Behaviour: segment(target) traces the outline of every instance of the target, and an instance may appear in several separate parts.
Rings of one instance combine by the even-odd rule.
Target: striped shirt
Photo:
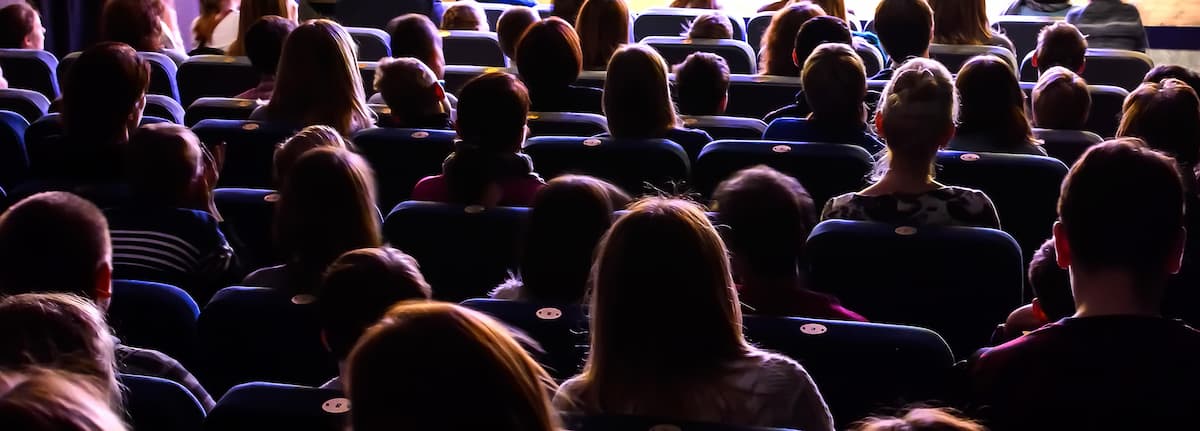
[[[221,230],[216,219],[206,212],[188,209],[144,207],[123,207],[104,211],[109,221],[113,252],[114,276],[118,278],[152,281],[174,284],[186,290],[199,300],[208,296],[225,281],[234,264],[234,253]]]

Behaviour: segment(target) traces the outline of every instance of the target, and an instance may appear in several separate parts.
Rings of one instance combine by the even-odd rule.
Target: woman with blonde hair
[[[557,431],[561,429],[558,416],[547,396],[555,390],[554,381],[544,369],[525,352],[521,343],[533,343],[522,336],[511,333],[505,326],[482,314],[453,304],[423,301],[411,301],[396,305],[358,340],[348,359],[348,395],[352,405],[351,420],[354,431],[381,431],[398,429],[485,429],[497,431]]]
[[[238,37],[238,29],[240,0],[200,0],[200,15],[192,23],[192,32],[195,49],[193,54],[206,53],[224,54]]]
[[[833,420],[818,389],[804,368],[787,357],[755,349],[742,335],[742,317],[725,245],[699,205],[678,199],[650,198],[633,204],[628,213],[615,222],[598,247],[591,277],[591,352],[582,373],[564,383],[554,398],[555,406],[567,413],[587,415],[638,415],[746,426],[780,427],[822,431],[833,430]]]
[[[987,14],[986,0],[928,0],[934,14],[934,33],[933,42],[938,44],[961,45],[990,45],[1005,48],[1012,52],[1016,52],[1014,46],[1010,40],[1002,34],[993,31]]]
[[[287,37],[280,58],[274,91],[271,101],[263,108],[266,120],[298,127],[320,124],[332,127],[344,136],[348,136],[361,129],[373,127],[374,119],[368,110],[360,73],[357,67],[354,42],[342,26],[330,20],[320,19],[306,22],[298,27]]]
[[[956,86],[961,97],[961,109],[957,131],[948,148],[959,151],[1023,154],[1045,156],[1046,152],[1041,147],[1041,141],[1036,139],[1025,111],[1026,98],[1013,71],[1005,61],[990,55],[981,55],[968,60],[962,67],[956,78]]]
[[[127,429],[121,418],[108,403],[105,392],[86,382],[90,378],[68,372],[50,369],[38,368],[19,371],[0,371],[0,421],[6,428],[27,431],[123,431]]]
[[[905,412],[902,417],[873,417],[867,418],[854,424],[852,430],[857,431],[987,431],[986,427],[970,419],[960,416],[957,410],[942,408],[915,408]]]
[[[632,42],[631,26],[632,22],[631,16],[625,0],[585,0],[580,9],[574,23],[575,29],[579,37],[582,56],[582,66],[584,70],[605,70],[612,55],[622,46]]]
[[[819,6],[809,2],[791,4],[777,12],[773,17],[762,37],[759,72],[764,75],[790,76],[794,77],[799,75],[800,68],[793,59],[794,43],[802,25],[810,19],[817,16],[826,15],[825,11]]]
[[[1200,158],[1200,102],[1197,98],[1197,91],[1182,80],[1170,78],[1157,82],[1143,83],[1126,98],[1123,105],[1123,114],[1117,133],[1117,137],[1138,137],[1145,141],[1150,147],[1168,154],[1178,162],[1185,173],[1194,172]]]
[[[617,139],[668,139],[682,146],[694,161],[701,148],[713,139],[703,130],[682,128],[671,94],[667,63],[655,50],[645,45],[633,44],[622,47],[613,55],[609,67],[603,95],[604,112],[607,118],[609,134]]]
[[[245,45],[245,36],[250,27],[262,17],[272,15],[281,17],[297,22],[296,5],[294,0],[242,0],[239,10],[237,37],[226,51],[227,56],[246,56]]]
[[[273,160],[274,179],[278,188],[282,188],[288,173],[297,160],[305,153],[315,148],[327,147],[343,149],[351,149],[350,144],[335,130],[325,125],[314,125],[303,129],[277,145],[274,153]]]
[[[812,3],[822,8],[828,15],[836,17],[844,21],[853,29],[857,31],[860,27],[859,19],[847,9],[845,0],[812,0]]]

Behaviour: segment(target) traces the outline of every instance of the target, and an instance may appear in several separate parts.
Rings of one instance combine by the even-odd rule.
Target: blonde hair
[[[439,99],[439,80],[433,71],[419,59],[409,57],[399,58],[385,57],[379,60],[373,85],[391,111],[392,117],[408,122],[417,121],[426,116],[438,113],[448,113],[452,110],[443,90]]]
[[[313,125],[303,129],[277,145],[273,157],[274,177],[277,185],[281,187],[291,167],[303,154],[312,149],[322,147],[349,149],[350,145],[337,131],[328,126],[320,125]]]
[[[268,120],[301,126],[320,124],[330,126],[345,137],[358,130],[373,126],[374,121],[367,107],[361,76],[357,66],[354,41],[342,26],[330,20],[319,19],[309,21],[296,28],[286,39],[281,56],[273,96],[265,109]]]
[[[89,383],[91,376],[77,375],[69,372],[44,368],[30,368],[18,372],[6,371],[0,372],[0,422],[7,427],[29,431],[125,431],[127,428],[113,408],[106,401],[106,395],[103,389]]]
[[[845,4],[845,0],[812,0],[812,2],[823,9],[827,15],[839,18],[848,23],[849,22],[847,9]]]
[[[880,133],[887,145],[887,156],[877,166],[875,177],[879,178],[887,168],[898,162],[914,166],[927,163],[931,175],[937,150],[946,143],[940,140],[942,134],[956,125],[958,114],[958,93],[950,74],[944,66],[936,61],[923,58],[915,58],[907,61],[895,70],[894,77],[885,87],[878,104],[876,115]]]
[[[934,13],[934,42],[941,44],[964,45],[984,45],[988,44],[993,35],[987,13],[985,0],[928,0]]]
[[[609,65],[603,96],[603,106],[611,135],[616,138],[662,138],[671,129],[679,125],[679,119],[671,95],[666,62],[656,51],[646,45],[632,44],[620,48],[613,55]]]
[[[287,0],[242,0],[239,9],[238,36],[225,54],[232,56],[246,56],[245,45],[245,37],[249,28],[263,16],[279,16],[294,22],[297,18],[291,15]]]
[[[974,421],[959,416],[959,412],[953,409],[933,408],[915,408],[905,413],[903,417],[870,417],[852,425],[852,430],[857,431],[987,431],[986,427]]]
[[[812,111],[809,118],[838,125],[864,125],[865,108],[863,102],[867,92],[866,72],[862,60],[850,45],[838,43],[825,43],[818,46],[805,61],[801,74],[805,97]]]
[[[472,0],[461,0],[453,3],[445,9],[441,23],[441,30],[447,30],[491,31],[486,15],[481,6],[476,2]]]
[[[1200,103],[1195,90],[1182,80],[1170,78],[1157,82],[1143,83],[1127,96],[1123,104],[1122,118],[1116,134],[1117,137],[1136,137],[1142,139],[1147,145],[1172,157],[1184,168],[1184,172],[1192,172],[1200,160]]]
[[[790,76],[798,76],[800,70],[793,60],[793,55],[795,40],[801,26],[811,18],[818,16],[826,15],[825,11],[819,6],[804,0],[804,2],[790,4],[775,14],[762,37],[759,59],[760,64],[759,68],[760,74],[767,75]]]
[[[629,10],[624,0],[585,0],[580,9],[574,24],[576,31],[579,36],[584,70],[605,70],[612,55],[622,46],[631,42],[630,26],[631,22]]]

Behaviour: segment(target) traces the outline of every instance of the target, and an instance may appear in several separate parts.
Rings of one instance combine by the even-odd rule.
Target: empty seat
[[[378,200],[382,209],[391,208],[409,197],[416,183],[426,176],[437,175],[442,172],[442,163],[453,150],[453,143],[456,136],[454,131],[443,130],[374,128],[364,130],[355,134],[352,139],[359,152],[368,162],[374,170],[378,187]]]
[[[507,10],[512,7],[511,5],[502,3],[482,2],[478,4],[484,11],[487,18],[488,28],[492,29],[493,31],[497,29],[497,24],[500,17]]]
[[[138,52],[138,56],[150,65],[150,82],[146,93],[166,96],[179,102],[180,96],[176,80],[178,67],[175,62],[165,55],[157,52]],[[74,52],[65,56],[57,66],[57,74],[62,83],[69,82],[70,74],[75,62],[82,53]],[[212,79],[211,76],[205,79]]]
[[[645,8],[633,21],[633,41],[639,41],[652,36],[678,36],[687,32],[692,22],[699,16],[718,11],[690,8],[660,8]],[[726,12],[721,12],[730,18],[733,30],[732,39],[740,41],[747,41],[745,22],[741,17],[730,15]]]
[[[1110,137],[1115,136],[1123,113],[1124,100],[1128,97],[1129,92],[1120,87],[1104,85],[1089,85],[1088,87],[1092,102],[1086,125],[1086,129],[1102,137]]]
[[[254,100],[219,97],[203,97],[196,100],[187,108],[183,123],[190,127],[205,119],[242,120],[247,120],[259,105]]]
[[[605,179],[632,194],[639,194],[646,191],[646,183],[663,190],[674,191],[677,185],[687,181],[689,177],[690,167],[688,155],[680,145],[666,139],[628,140],[609,138],[557,137],[538,137],[527,141],[524,151],[533,158],[535,170],[548,179],[565,174],[585,174]]]
[[[814,130],[806,118],[784,118],[774,119],[763,134],[763,139],[772,140],[822,142],[855,145],[863,148],[873,154],[884,148],[880,140],[872,136],[868,136],[863,132],[852,133],[844,139],[833,140],[828,137],[829,133],[819,130]]]
[[[59,96],[59,81],[57,77],[58,60],[54,55],[46,51],[38,50],[14,49],[0,49],[0,69],[3,69],[4,76],[11,88],[23,89],[35,91],[40,93],[50,100],[56,100]]]
[[[456,31],[442,31],[443,49],[446,64],[503,67],[508,67],[508,61],[501,48],[496,33],[489,32],[454,30]]]
[[[1005,48],[987,45],[959,45],[931,44],[929,50],[930,58],[940,62],[953,74],[957,74],[961,67],[971,58],[980,55],[994,55],[1008,63],[1014,72],[1018,70],[1018,63],[1012,52]]]
[[[930,330],[909,326],[785,317],[753,316],[744,316],[745,333],[749,341],[762,348],[786,355],[801,363],[817,383],[840,429],[883,408],[893,408],[914,402],[946,399],[949,380],[955,361],[954,355],[942,337]]]
[[[1043,147],[1049,156],[1059,160],[1068,166],[1073,165],[1083,154],[1089,148],[1093,145],[1102,142],[1104,139],[1092,132],[1073,130],[1033,129],[1035,136],[1043,141]]]
[[[276,145],[280,142],[294,134],[294,130],[287,127],[274,126],[268,123],[256,121],[218,120],[202,120],[192,128],[201,140],[209,146],[224,142],[226,156],[220,179],[220,187],[271,187],[273,183],[272,177],[273,158]]]
[[[697,52],[708,52],[722,57],[727,63],[730,73],[739,74],[757,74],[757,56],[751,47],[746,43],[738,40],[718,39],[689,39],[685,37],[673,36],[651,36],[645,38],[640,42],[650,46],[663,56],[668,65],[680,64],[691,54]]]
[[[1062,17],[1012,15],[1003,15],[996,18],[993,22],[993,27],[1000,30],[1013,44],[1016,50],[1013,54],[1017,58],[1023,58],[1037,48],[1038,35],[1043,28],[1057,21],[1061,21]]]
[[[378,0],[337,0],[336,7],[337,21],[345,26],[351,26],[373,28],[385,28],[388,22],[395,17],[410,13],[414,13],[424,15],[431,19],[435,25],[440,23],[444,8],[440,0],[394,0],[382,2]]]
[[[233,97],[257,86],[259,81],[259,76],[246,57],[219,56],[213,55],[191,56],[179,66],[177,76],[182,106],[189,106],[197,99],[203,97]]]
[[[108,322],[124,344],[157,350],[185,363],[192,363],[194,344],[196,340],[196,323],[199,313],[198,305],[188,293],[177,287],[160,283],[130,280],[117,280],[113,282],[111,304],[108,310]]]
[[[527,118],[527,125],[530,131],[530,137],[547,136],[560,136],[587,137],[607,133],[607,119],[602,115],[583,113],[539,112],[530,112]]]
[[[871,222],[828,220],[817,225],[808,240],[806,248],[814,289],[836,295],[842,303],[876,322],[909,324],[929,328],[944,336],[959,358],[965,357],[987,343],[996,324],[1004,321],[1010,311],[1022,303],[1023,259],[1019,248],[1011,236],[999,230],[964,227],[925,227],[895,226]]]
[[[636,416],[604,415],[600,416],[567,416],[564,421],[567,428],[576,431],[725,431],[794,431],[786,428],[778,428],[743,426],[698,422],[665,418],[660,418]]]
[[[159,430],[200,431],[203,427],[205,412],[202,405],[188,390],[178,383],[162,378],[129,374],[120,374],[118,380],[124,388],[123,402],[132,430]]]
[[[48,112],[50,105],[50,101],[43,95],[35,91],[12,88],[7,89],[0,89],[0,110],[13,112],[23,117],[27,122],[31,123],[39,119]]]
[[[449,301],[460,301],[470,298],[483,296],[507,278],[509,272],[517,268],[517,255],[523,227],[528,214],[528,208],[466,206],[431,202],[406,201],[396,206],[387,217],[383,227],[385,235],[392,245],[415,258],[421,264],[421,271],[433,289],[434,298]]]
[[[143,115],[152,116],[165,119],[176,124],[184,124],[184,120],[185,114],[184,110],[176,100],[166,96],[155,94],[147,94]]]
[[[543,304],[527,302],[486,299],[471,299],[462,303],[463,306],[485,313],[531,337],[540,346],[541,351],[534,350],[530,352],[556,379],[567,379],[579,373],[585,360],[589,345],[587,316],[583,305]]]
[[[278,264],[281,260],[275,251],[273,233],[273,221],[278,194],[273,190],[265,189],[231,188],[219,188],[214,191],[214,201],[225,222],[224,234],[237,240],[232,242],[241,266],[248,268],[258,268]]]
[[[761,44],[762,38],[775,14],[775,12],[760,12],[750,18],[747,24],[747,41],[756,53],[761,51]]]
[[[301,431],[340,431],[347,428],[350,402],[341,391],[293,385],[259,382],[252,382],[238,385],[229,390],[217,403],[205,420],[205,431],[256,431],[270,429]]]
[[[11,191],[20,183],[28,178],[30,174],[30,165],[26,149],[24,136],[29,124],[23,117],[13,112],[0,110],[0,187]]]
[[[703,130],[715,139],[760,139],[767,128],[767,124],[756,118],[749,118],[725,116],[682,116],[682,121],[686,127]]]
[[[799,77],[770,76],[766,75],[731,75],[727,106],[726,115],[755,118],[762,118],[772,111],[795,102],[795,96],[801,89],[802,85]]]
[[[377,61],[382,58],[391,56],[390,43],[390,35],[386,32],[377,28],[351,27],[346,27],[346,30],[353,39],[357,47],[357,59],[363,61]]]
[[[850,145],[772,141],[746,141],[722,140],[708,144],[701,153],[694,170],[694,186],[703,196],[709,196],[719,183],[741,169],[764,164],[796,178],[803,184],[813,198],[815,204],[820,207],[830,198],[841,194],[860,190],[865,184],[865,180],[873,165],[872,156],[860,147]]]

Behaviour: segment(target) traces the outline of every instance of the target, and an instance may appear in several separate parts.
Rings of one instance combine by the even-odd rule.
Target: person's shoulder
[[[990,198],[983,191],[976,189],[961,186],[947,185],[934,190],[929,194],[932,196],[949,200],[964,200],[974,202],[991,202]]]
[[[274,287],[283,286],[286,274],[286,265],[281,264],[258,269],[252,272],[243,279],[242,284],[246,286],[261,287]]]
[[[553,397],[552,403],[557,410],[564,412],[578,412],[585,409],[582,399],[582,394],[586,387],[586,383],[582,375],[571,378],[562,383],[558,388]]]
[[[673,138],[692,140],[698,141],[703,140],[711,141],[712,137],[705,131],[700,129],[695,129],[680,127],[675,127],[668,135],[668,137]]]
[[[784,383],[788,387],[802,386],[802,382],[812,380],[808,372],[800,363],[784,355],[764,350],[755,350],[746,358],[752,366],[750,369],[759,374],[761,378],[771,381]]]
[[[182,368],[181,364],[175,359],[157,350],[127,346],[119,343],[116,348],[118,367],[122,373],[150,375],[156,377],[161,377],[173,369]]]

